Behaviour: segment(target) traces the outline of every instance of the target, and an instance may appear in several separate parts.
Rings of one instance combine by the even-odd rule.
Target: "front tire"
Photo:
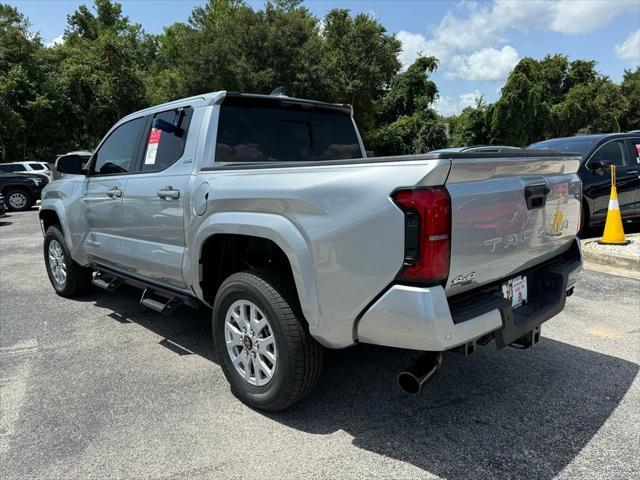
[[[322,359],[322,348],[311,336],[295,299],[295,290],[279,277],[267,272],[246,271],[233,274],[224,281],[217,293],[213,309],[212,327],[214,341],[223,371],[230,384],[232,393],[243,402],[253,407],[268,411],[281,411],[303,399],[317,382],[321,371]]]
[[[12,211],[24,211],[29,209],[33,206],[34,202],[30,194],[27,190],[21,189],[12,189],[14,190],[9,190],[5,196],[5,203],[8,209]]]
[[[579,237],[586,237],[590,228],[590,219],[588,207],[586,204],[583,204],[581,210],[580,229],[578,233]]]
[[[88,268],[83,267],[78,264],[72,259],[65,241],[64,236],[58,226],[50,226],[45,233],[44,246],[44,256],[47,273],[54,289],[58,295],[69,298],[77,296],[84,292],[90,287],[92,278],[92,271]]]

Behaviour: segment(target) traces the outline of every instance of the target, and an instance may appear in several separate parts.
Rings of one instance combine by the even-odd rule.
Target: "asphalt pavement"
[[[396,374],[415,357],[415,353],[365,345],[327,353],[321,381],[308,399],[282,414],[265,414],[246,407],[231,395],[211,344],[208,312],[182,308],[166,317],[139,306],[140,291],[125,286],[112,294],[95,290],[80,300],[66,300],[54,294],[45,273],[37,209],[0,218],[0,479],[72,479],[138,478],[142,479],[267,478],[475,478],[583,478],[626,479],[640,476],[640,281],[588,270],[568,302],[565,311],[544,325],[542,342],[531,350],[497,349],[491,344],[468,358],[446,353],[441,374],[418,396],[404,395],[396,385]]]

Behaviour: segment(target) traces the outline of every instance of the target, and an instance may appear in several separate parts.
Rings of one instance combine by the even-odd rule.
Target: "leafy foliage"
[[[595,61],[576,60],[570,63],[564,55],[553,55],[538,61],[531,58],[523,58],[511,73],[493,110],[491,121],[492,140],[497,143],[521,146],[546,138],[573,135],[579,133],[613,132],[621,130],[620,120],[629,107],[629,102],[622,94],[619,86],[613,83],[609,78],[597,73]]]
[[[624,76],[620,88],[621,94],[627,101],[627,108],[623,113],[620,122],[620,126],[622,130],[640,129],[640,67],[636,67],[635,71],[628,70],[624,72]]]
[[[59,153],[78,148],[92,148],[116,121],[131,112],[150,105],[208,91],[222,90],[267,93],[281,85],[289,95],[354,105],[354,113],[367,147],[382,155],[418,153],[452,144],[456,146],[491,143],[522,145],[548,137],[600,131],[640,128],[640,68],[625,72],[621,86],[597,72],[595,61],[577,60],[570,62],[565,55],[552,55],[540,60],[524,57],[514,69],[495,104],[487,104],[482,97],[459,115],[443,120],[432,107],[439,93],[436,85],[429,77],[438,67],[438,59],[424,55],[402,72],[398,57],[402,44],[375,19],[365,14],[352,15],[347,9],[333,9],[322,19],[313,16],[300,0],[271,0],[258,10],[242,0],[211,0],[193,10],[187,22],[168,25],[160,35],[150,35],[123,15],[121,5],[111,0],[94,0],[92,6],[82,5],[68,17],[62,44],[46,47],[37,33],[33,33],[27,19],[14,7],[0,4],[0,161],[29,159],[52,160]]]
[[[377,155],[386,155],[420,153],[446,146],[447,142],[444,126],[431,106],[437,95],[437,87],[432,81],[428,79],[428,75],[436,70],[439,62],[433,57],[419,57],[406,71],[395,76],[391,82],[388,90],[379,101],[380,108],[376,116],[376,127],[366,133],[364,137],[367,145],[374,150]]]

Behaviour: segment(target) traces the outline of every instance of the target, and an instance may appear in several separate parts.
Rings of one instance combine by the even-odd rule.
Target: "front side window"
[[[215,158],[215,162],[268,162],[317,161],[361,158],[361,152],[355,129],[350,115],[336,111],[316,109],[289,109],[281,107],[223,104],[221,108]]]
[[[150,132],[147,140],[145,153],[143,159],[142,172],[150,172],[164,170],[181,158],[184,152],[189,128],[193,112],[193,108],[180,108],[155,114],[153,118],[152,128]]]
[[[606,161],[617,167],[625,166],[630,164],[626,152],[625,140],[614,140],[616,141],[611,141],[605,144],[598,149],[591,158],[590,162],[597,161]]]
[[[103,143],[94,156],[94,160],[91,173],[96,175],[103,174],[124,174],[129,172],[135,166],[135,158],[141,133],[145,125],[145,118],[141,117],[123,124],[116,128]]]

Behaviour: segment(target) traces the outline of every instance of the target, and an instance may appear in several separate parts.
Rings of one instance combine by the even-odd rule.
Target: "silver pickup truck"
[[[440,367],[443,351],[471,352],[494,339],[499,349],[507,345],[530,346],[539,341],[541,324],[561,311],[583,268],[578,233],[582,187],[576,174],[581,157],[544,151],[523,151],[492,153],[439,153],[368,159],[349,107],[288,97],[241,94],[222,91],[176,101],[131,114],[117,123],[105,136],[86,166],[80,157],[64,156],[56,166],[64,177],[44,189],[40,217],[44,234],[44,257],[48,275],[57,294],[71,298],[92,285],[111,291],[124,283],[143,288],[141,304],[164,314],[181,305],[211,307],[214,344],[233,393],[247,404],[265,410],[281,410],[304,398],[320,375],[323,347],[337,349],[363,342],[425,352],[398,377],[402,388],[415,393]]]

